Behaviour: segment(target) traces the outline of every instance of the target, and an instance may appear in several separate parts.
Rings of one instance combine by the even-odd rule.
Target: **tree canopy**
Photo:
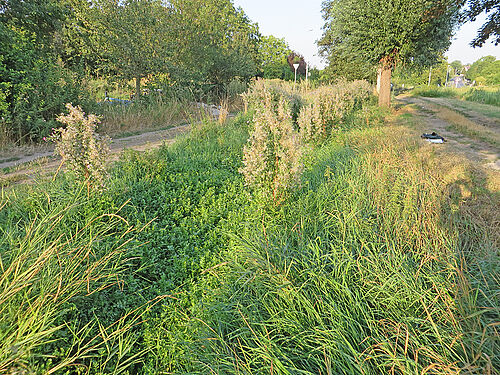
[[[342,61],[346,64],[354,64],[368,68],[375,67],[381,69],[380,74],[385,73],[379,97],[380,104],[389,105],[389,93],[386,88],[390,86],[390,72],[398,63],[407,63],[423,66],[430,65],[438,61],[442,54],[449,46],[454,27],[458,20],[458,6],[454,0],[402,0],[396,1],[376,0],[326,0],[323,4],[323,15],[325,22],[323,36],[319,43],[323,53],[332,61]]]
[[[500,85],[500,60],[496,60],[495,56],[485,56],[473,63],[469,69],[466,74],[466,78],[476,82],[477,84]]]
[[[190,92],[198,96],[223,95],[231,81],[247,81],[256,76],[265,76],[269,78],[289,78],[290,74],[286,60],[290,50],[285,41],[272,36],[264,37],[260,34],[258,25],[252,22],[241,8],[236,8],[231,0],[0,0],[0,123],[5,133],[17,139],[41,139],[54,125],[51,121],[65,109],[64,104],[68,102],[85,107],[96,101],[82,83],[95,79],[127,82],[135,78],[137,95],[141,94],[141,82],[158,83],[175,91]]]
[[[470,44],[475,47],[480,47],[492,37],[492,42],[496,45],[500,44],[500,2],[497,0],[463,0],[462,4],[465,8],[462,15],[464,21],[475,21],[478,15],[485,13],[487,14],[487,18],[484,24],[480,28],[475,39]]]

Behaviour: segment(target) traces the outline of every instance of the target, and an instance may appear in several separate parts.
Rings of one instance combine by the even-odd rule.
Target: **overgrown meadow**
[[[310,90],[277,81],[258,81],[245,96],[248,110],[223,124],[209,121],[193,125],[192,131],[173,144],[147,153],[125,152],[119,161],[108,167],[104,189],[91,189],[68,170],[50,181],[3,190],[0,205],[0,373],[135,374],[496,374],[500,366],[498,288],[498,207],[500,196],[494,180],[460,159],[444,157],[410,138],[408,128],[392,123],[396,115],[374,107],[370,86],[363,82],[346,83]],[[398,118],[411,127],[411,114]]]

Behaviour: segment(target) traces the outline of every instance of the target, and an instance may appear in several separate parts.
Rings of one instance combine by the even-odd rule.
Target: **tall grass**
[[[138,359],[132,356],[123,362],[123,352],[129,351],[135,341],[127,334],[136,323],[140,315],[133,312],[110,325],[103,325],[96,320],[86,322],[64,318],[71,316],[71,307],[76,299],[94,294],[120,282],[127,241],[116,236],[117,231],[124,233],[130,230],[117,211],[88,217],[86,222],[76,226],[72,224],[84,204],[88,203],[83,193],[77,193],[72,202],[51,202],[49,195],[32,196],[33,200],[17,201],[11,197],[3,202],[0,212],[2,226],[0,232],[0,373],[55,373],[71,366],[88,366],[90,359],[100,357],[102,361],[91,364],[105,371],[108,363],[124,370]],[[18,205],[32,205],[31,217],[24,220],[17,220],[15,211],[26,209]],[[36,199],[46,200],[45,205]]]
[[[490,91],[478,89],[472,89],[464,95],[464,99],[470,101],[486,104],[497,106],[500,106],[500,90],[494,91]]]
[[[338,136],[335,140],[310,154],[302,188],[283,207],[263,209],[257,202],[246,210],[245,223],[229,234],[231,243],[223,262],[209,271],[218,288],[205,291],[203,298],[189,311],[169,306],[160,325],[169,331],[167,342],[158,335],[152,344],[164,350],[162,366],[175,373],[280,374],[421,374],[496,373],[500,362],[495,325],[499,317],[496,280],[499,276],[494,263],[485,262],[485,253],[494,258],[498,250],[487,234],[488,230],[474,225],[470,216],[459,208],[464,197],[448,193],[455,185],[467,180],[473,186],[475,179],[467,170],[444,181],[435,172],[440,163],[438,157],[421,150],[417,143],[408,142],[403,129],[362,129]],[[474,194],[486,194],[481,186]]]
[[[133,103],[128,105],[120,104],[102,103],[101,107],[98,111],[102,117],[102,122],[100,127],[100,131],[109,135],[116,135],[121,133],[125,133],[151,130],[168,127],[172,127],[179,124],[186,123],[195,111],[195,108],[191,102],[181,100],[174,99],[167,101],[153,101],[146,103]]]
[[[454,98],[496,106],[500,106],[500,90],[492,91],[493,90],[472,88],[463,89],[426,87],[419,87],[412,90],[412,95],[427,97],[437,97]]]

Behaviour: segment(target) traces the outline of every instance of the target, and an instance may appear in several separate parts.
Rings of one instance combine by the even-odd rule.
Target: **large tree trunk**
[[[136,89],[135,96],[136,100],[139,100],[141,95],[141,76],[139,75],[135,77]]]
[[[391,89],[391,80],[392,66],[384,64],[378,71],[379,76],[378,79],[380,81],[379,94],[379,106],[384,107],[390,107]]]

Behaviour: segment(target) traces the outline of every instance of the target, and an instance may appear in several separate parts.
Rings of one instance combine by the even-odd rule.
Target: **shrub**
[[[249,143],[245,146],[243,159],[244,167],[239,170],[244,174],[247,184],[252,187],[262,189],[267,196],[271,194],[275,203],[281,202],[293,188],[299,184],[302,171],[301,156],[301,147],[298,134],[293,129],[292,117],[287,100],[283,96],[277,101],[274,93],[264,90],[264,105],[257,107],[254,117],[254,129],[250,136]]]
[[[278,80],[266,80],[258,79],[246,93],[242,95],[246,108],[255,109],[264,105],[265,105],[267,96],[271,96],[271,102],[274,105],[278,104],[280,100],[284,99],[290,109],[293,122],[296,124],[299,113],[304,103],[303,97],[293,89],[293,86],[285,82]]]
[[[106,160],[109,153],[109,146],[110,138],[106,136],[102,136],[96,133],[96,128],[99,123],[99,119],[93,114],[86,116],[80,106],[74,107],[69,103],[65,105],[69,111],[69,115],[61,115],[56,119],[67,127],[55,129],[52,138],[56,143],[55,152],[59,154],[62,158],[63,162],[67,163],[70,170],[75,173],[76,177],[81,180],[86,181],[88,188],[93,187],[97,189],[103,188],[107,176],[107,172],[105,166]]]
[[[328,138],[333,132],[339,129],[343,121],[357,109],[370,97],[371,88],[367,81],[356,81],[349,83],[340,81],[334,86],[322,87],[306,95],[306,99],[309,99],[309,104],[303,107],[298,117],[298,125],[303,139],[307,142],[321,142]]]

